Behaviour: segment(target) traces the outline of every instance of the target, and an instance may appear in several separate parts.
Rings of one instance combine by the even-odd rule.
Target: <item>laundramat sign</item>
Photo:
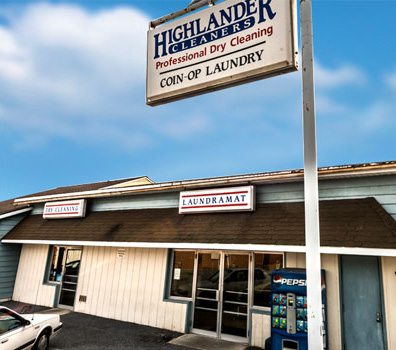
[[[245,186],[243,187],[237,187],[205,190],[181,192],[179,200],[179,214],[198,213],[208,212],[229,211],[252,211],[255,209],[254,186]]]
[[[147,104],[153,105],[258,79],[295,70],[297,69],[296,20],[296,7],[295,0],[228,0],[194,14],[148,30],[147,75]]]
[[[86,200],[82,199],[83,200],[76,200],[56,202],[47,202],[44,207],[43,216],[44,219],[49,219],[72,218],[80,218],[85,216],[86,208]]]

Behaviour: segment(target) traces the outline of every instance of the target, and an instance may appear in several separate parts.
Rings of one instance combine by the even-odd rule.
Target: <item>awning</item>
[[[139,246],[159,246],[164,243],[166,247],[177,246],[183,243],[194,244],[283,246],[304,247],[304,202],[282,203],[259,204],[254,212],[197,214],[180,215],[177,208],[89,212],[84,219],[68,219],[46,220],[40,215],[29,215],[3,238],[3,242],[34,243],[79,242],[83,245],[88,242],[92,245],[107,245],[118,245],[116,243],[135,243]],[[327,247],[372,248],[383,249],[396,249],[396,222],[374,198],[320,201],[321,245]]]

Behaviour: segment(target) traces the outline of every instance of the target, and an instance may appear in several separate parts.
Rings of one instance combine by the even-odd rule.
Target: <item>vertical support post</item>
[[[300,0],[301,41],[302,47],[302,78],[303,112],[304,148],[304,185],[305,207],[305,232],[307,287],[308,346],[308,350],[319,350],[323,349],[322,322],[321,276],[320,239],[319,220],[319,205],[317,161],[315,106],[313,56],[312,6],[312,0]]]

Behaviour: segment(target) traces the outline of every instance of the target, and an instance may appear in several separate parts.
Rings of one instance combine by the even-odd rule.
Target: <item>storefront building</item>
[[[42,195],[18,199],[15,204],[31,206],[31,213],[2,239],[4,243],[23,244],[12,298],[17,301],[69,308],[79,312],[188,333],[192,332],[262,347],[270,334],[270,272],[282,267],[305,267],[303,181],[303,171],[297,170],[164,183],[154,183],[148,180],[130,181],[92,190]],[[376,349],[396,349],[396,308],[393,302],[396,286],[396,162],[387,162],[319,169],[322,268],[326,271],[327,301],[327,330],[329,349],[357,348],[372,349],[371,344],[376,344]],[[67,216],[71,208],[82,217],[74,218],[57,218],[57,212]],[[252,189],[251,197],[244,192]]]

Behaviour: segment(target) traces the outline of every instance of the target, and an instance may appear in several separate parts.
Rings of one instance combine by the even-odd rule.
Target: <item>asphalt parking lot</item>
[[[62,349],[72,349],[77,350],[88,349],[131,349],[135,350],[158,349],[176,350],[191,349],[175,345],[167,344],[168,341],[181,335],[178,333],[146,326],[138,325],[131,323],[108,319],[74,312],[71,312],[60,316],[63,323],[63,329],[50,343],[51,350]]]
[[[229,350],[231,343],[220,341],[216,343],[199,340],[189,344],[190,348],[183,345],[187,344],[179,340],[182,345],[169,344],[168,341],[183,335],[179,333],[162,329],[156,328],[84,314],[62,309],[55,309],[18,302],[11,301],[0,304],[8,307],[22,314],[39,313],[49,313],[59,314],[64,327],[55,337],[51,338],[50,345],[51,350],[73,349],[74,350],[106,349],[151,350],[161,349],[166,350],[192,350],[191,345],[193,348],[217,350]],[[254,350],[258,348],[248,347],[246,349]]]
[[[152,350],[156,349],[177,350],[192,350],[189,348],[166,343],[182,334],[166,330],[109,319],[59,309],[55,310],[50,308],[12,301],[0,303],[0,304],[10,308],[22,314],[26,313],[59,313],[63,324],[63,328],[50,342],[50,350],[72,349],[74,350],[105,349]]]

